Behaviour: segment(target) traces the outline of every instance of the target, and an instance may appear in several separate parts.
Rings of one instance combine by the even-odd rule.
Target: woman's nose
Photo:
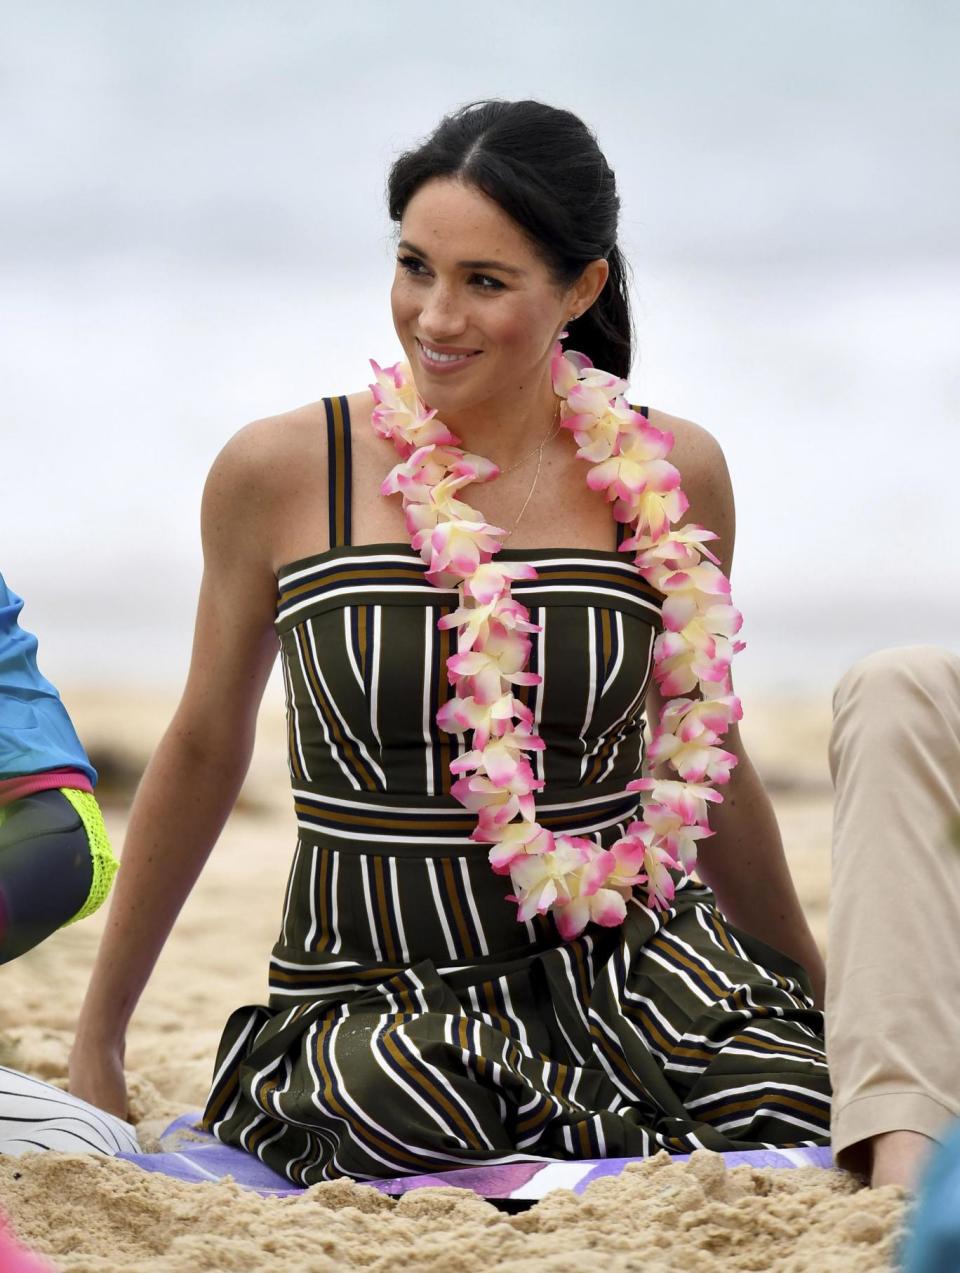
[[[430,338],[440,343],[446,338],[462,333],[466,325],[466,317],[464,309],[453,290],[440,284],[435,284],[429,291],[423,303],[419,317],[419,325],[422,332]]]

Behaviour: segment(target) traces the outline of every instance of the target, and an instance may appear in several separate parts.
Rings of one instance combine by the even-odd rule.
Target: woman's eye
[[[480,274],[476,274],[471,277],[471,282],[477,283],[480,287],[480,290],[498,291],[503,289],[505,285],[499,280],[490,276]]]
[[[424,263],[418,258],[410,256],[398,258],[398,263],[407,273],[418,275],[422,273],[424,269]]]

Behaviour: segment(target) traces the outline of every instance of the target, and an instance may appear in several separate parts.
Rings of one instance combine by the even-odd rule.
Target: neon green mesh
[[[91,852],[93,871],[91,885],[86,901],[77,913],[68,923],[73,923],[90,915],[100,907],[109,893],[113,879],[119,864],[111,848],[99,806],[93,794],[70,788],[60,788],[61,792],[78,813],[86,831]]]

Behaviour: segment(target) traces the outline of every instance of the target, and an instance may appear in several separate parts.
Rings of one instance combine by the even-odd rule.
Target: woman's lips
[[[482,351],[470,350],[460,350],[450,347],[428,345],[417,338],[418,355],[421,365],[432,373],[447,374],[461,369],[477,358]]]

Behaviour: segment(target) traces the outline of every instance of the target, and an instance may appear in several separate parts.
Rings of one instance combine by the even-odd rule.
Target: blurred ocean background
[[[387,164],[455,105],[483,96],[534,97],[577,110],[596,131],[621,184],[623,242],[633,266],[638,343],[633,398],[707,426],[725,446],[739,505],[734,597],[747,618],[735,681],[743,694],[825,698],[848,662],[881,645],[926,641],[960,648],[960,574],[957,564],[960,451],[960,6],[950,0],[596,0],[592,5],[491,0],[481,6],[290,0],[167,0],[161,5],[105,0],[5,4],[0,59],[0,264],[0,571],[27,600],[23,624],[41,637],[41,669],[61,686],[176,690],[186,670],[200,569],[198,518],[201,484],[218,449],[246,421],[366,384],[369,355],[388,362],[398,353],[387,306],[393,247],[382,195]]]

